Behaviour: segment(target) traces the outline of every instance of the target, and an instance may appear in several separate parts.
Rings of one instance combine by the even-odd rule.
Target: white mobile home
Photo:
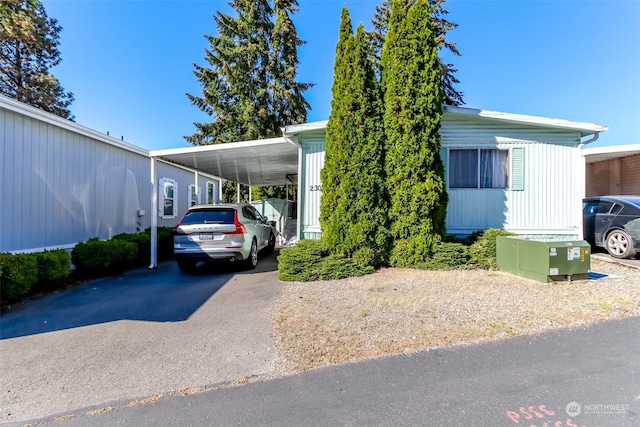
[[[600,132],[607,131],[607,127],[594,124],[457,107],[445,107],[440,132],[442,139],[441,155],[444,162],[449,200],[446,223],[448,233],[462,235],[489,228],[501,228],[524,235],[582,237],[582,199],[585,195],[585,161],[580,148],[596,140]],[[296,235],[302,239],[317,239],[321,234],[319,218],[322,187],[333,184],[320,182],[320,172],[324,164],[327,120],[284,127],[282,138],[234,144],[231,157],[224,157],[227,147],[221,146],[214,148],[200,147],[152,152],[151,156],[164,157],[194,167],[199,167],[223,178],[235,180],[233,175],[242,176],[241,182],[248,185],[261,179],[242,167],[264,170],[275,176],[292,175],[297,162],[298,202]],[[257,147],[267,151],[256,151]]]
[[[585,194],[585,165],[579,148],[596,140],[600,132],[606,131],[607,127],[593,124],[456,107],[445,107],[440,131],[442,144],[441,154],[445,167],[447,190],[449,197],[446,224],[448,234],[466,235],[476,230],[500,228],[526,235],[557,235],[579,237],[582,231],[581,201]],[[320,234],[319,213],[321,187],[332,183],[320,183],[320,171],[323,167],[326,121],[286,127],[285,135],[301,146],[299,228],[300,238],[318,238]]]
[[[0,221],[0,252],[27,252],[58,248],[69,249],[79,242],[95,237],[107,239],[118,233],[141,231],[151,226],[154,184],[152,180],[152,160],[148,151],[0,95]],[[220,178],[158,160],[155,164],[157,196],[162,209],[158,214],[157,224],[161,226],[173,226],[181,214],[201,196],[215,202],[219,200]]]

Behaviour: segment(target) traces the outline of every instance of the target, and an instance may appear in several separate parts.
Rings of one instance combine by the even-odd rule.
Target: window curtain
[[[507,188],[507,161],[508,151],[504,150],[481,150],[480,159],[480,188]]]

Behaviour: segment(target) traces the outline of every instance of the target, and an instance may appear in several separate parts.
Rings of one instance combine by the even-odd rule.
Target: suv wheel
[[[268,242],[268,244],[264,251],[266,254],[270,254],[273,253],[276,243],[274,234],[271,231],[270,236]]]
[[[257,266],[258,260],[258,256],[257,241],[253,238],[250,251],[248,257],[246,261],[246,267],[249,269],[253,269]]]

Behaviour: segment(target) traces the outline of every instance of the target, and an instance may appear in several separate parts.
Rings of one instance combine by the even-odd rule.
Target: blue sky
[[[466,107],[602,124],[610,127],[593,146],[631,144],[640,144],[637,127],[640,120],[640,0],[547,0],[525,1],[448,0],[444,6],[450,11],[447,19],[460,25],[448,34],[448,39],[457,42],[462,57],[449,58],[457,69]],[[65,89],[74,93],[75,100],[71,107],[77,123],[150,150],[189,146],[182,137],[194,133],[193,122],[209,121],[208,117],[189,103],[185,93],[199,94],[201,90],[193,74],[193,63],[204,65],[205,34],[217,34],[213,16],[216,10],[231,12],[227,1],[194,0],[42,0],[48,15],[56,19],[62,27],[60,46],[62,61],[53,71]],[[299,0],[300,10],[293,18],[300,37],[308,43],[300,48],[299,81],[316,84],[305,94],[313,109],[308,114],[308,121],[327,120],[330,113],[332,74],[341,8],[346,4],[355,25],[362,23],[368,30],[375,6],[383,0]]]

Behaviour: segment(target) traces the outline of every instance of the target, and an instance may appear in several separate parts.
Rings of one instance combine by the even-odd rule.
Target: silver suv
[[[248,268],[253,269],[257,264],[259,251],[272,252],[275,246],[277,232],[274,221],[268,221],[251,204],[220,204],[216,205],[198,205],[191,207],[174,228],[174,253],[180,270],[184,272],[192,272],[198,262],[211,260],[242,261]]]

